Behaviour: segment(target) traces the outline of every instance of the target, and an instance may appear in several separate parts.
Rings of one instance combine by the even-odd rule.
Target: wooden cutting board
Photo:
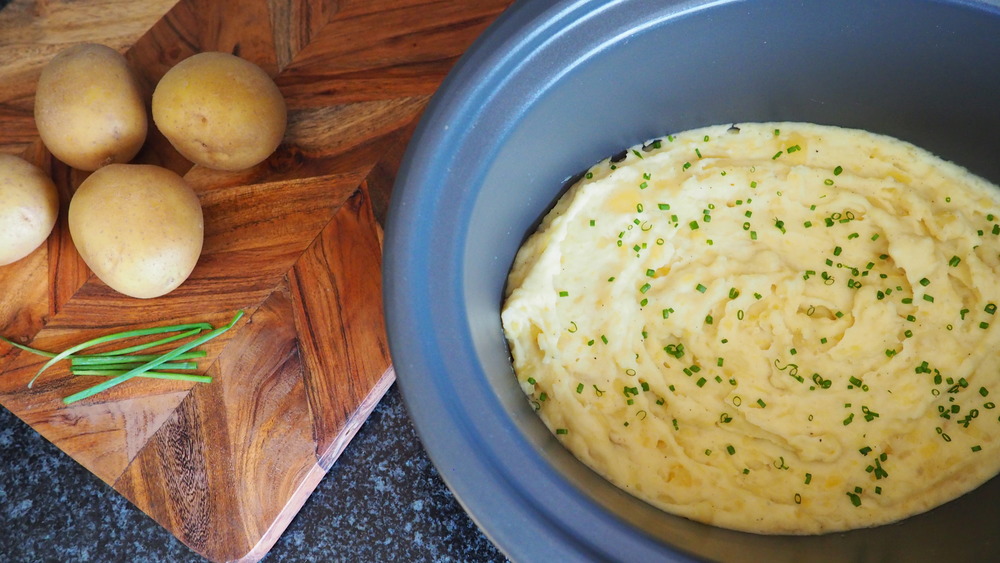
[[[258,560],[267,552],[394,380],[384,332],[380,279],[381,230],[392,183],[406,143],[427,101],[458,57],[511,0],[251,0],[236,2],[197,0],[14,1],[0,12],[0,151],[23,156],[51,173],[62,194],[62,216],[47,244],[16,264],[0,267],[0,335],[47,350],[60,350],[98,335],[134,328],[203,321],[222,326],[240,309],[247,314],[231,331],[206,345],[201,370],[215,379],[209,384],[134,379],[92,398],[65,407],[60,398],[94,384],[93,378],[71,376],[64,365],[48,370],[30,390],[26,385],[42,363],[40,358],[0,343],[0,403],[135,504],[198,553],[213,561]],[[64,214],[73,191],[87,175],[52,159],[38,139],[32,116],[34,89],[42,66],[61,49],[79,42],[102,42],[124,53],[145,84],[147,101],[158,79],[173,65],[197,51],[229,51],[257,63],[275,77],[290,110],[286,140],[269,160],[245,172],[225,173],[190,165],[154,129],[136,161],[162,165],[183,174],[199,195],[205,214],[206,236],[202,257],[188,282],[167,296],[144,301],[119,295],[93,276],[74,250]]]

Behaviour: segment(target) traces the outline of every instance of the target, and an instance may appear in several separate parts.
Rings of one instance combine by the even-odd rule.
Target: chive
[[[843,168],[839,165],[834,168],[833,173],[835,176],[839,176],[843,171]]]
[[[730,455],[734,455],[735,453],[735,447],[732,445],[728,445],[726,448],[727,453]]]
[[[81,350],[94,346],[117,340],[135,337],[176,332],[180,332],[186,336],[169,337],[169,342],[187,336],[192,336],[202,331],[211,329],[211,325],[204,323],[195,323],[162,327],[158,327],[120,332],[92,339],[67,349],[60,353],[53,356],[44,364],[30,381],[27,386],[31,388],[34,382],[47,368]],[[106,354],[113,354],[126,353],[121,350],[132,351],[140,348],[135,346]],[[164,343],[165,338],[155,342],[140,346],[147,347]]]
[[[649,277],[654,277],[655,275],[655,270],[651,269],[647,269],[646,272],[646,276]]]
[[[658,207],[660,210],[668,210],[670,209],[670,205],[665,203],[660,203],[659,202]]]
[[[93,370],[114,371],[118,371],[122,373],[131,369],[142,366],[145,362],[121,362],[117,363],[72,367],[70,371],[72,375],[88,375],[82,372]],[[198,367],[196,362],[169,362],[158,366],[163,370],[194,370]]]
[[[584,385],[583,383],[579,383],[576,388],[576,391],[579,395],[584,389]]]
[[[934,298],[932,295],[928,294],[924,294],[923,297],[924,300],[932,303],[934,302]]]
[[[567,291],[559,291],[558,294],[561,297],[565,297],[569,296],[569,292]]]
[[[697,221],[691,221],[689,224],[690,229],[693,230],[697,230],[699,227],[699,225]]]
[[[961,261],[961,260],[957,255],[955,256],[954,256],[950,259],[949,264],[952,267],[957,267]]]
[[[811,473],[806,473],[805,475],[805,479],[804,483],[808,485],[809,483],[810,485],[812,477]]]
[[[136,363],[146,362],[156,358],[158,354],[134,354],[136,355],[118,356],[102,356],[94,355],[72,356],[69,357],[72,366],[88,366],[117,364],[129,362]],[[205,357],[208,353],[200,349],[183,354],[174,359],[181,360],[186,360]]]
[[[70,404],[77,401],[88,398],[98,393],[121,383],[141,373],[151,370],[204,343],[224,333],[233,327],[244,314],[243,310],[239,310],[227,325],[211,331],[190,341],[163,355],[123,374],[77,393],[63,399],[64,404]],[[154,334],[148,331],[154,329],[146,329],[146,334]],[[128,331],[133,333],[143,331]]]
[[[780,157],[783,153],[784,152],[780,150],[772,156],[772,160],[775,160]]]
[[[559,435],[564,435],[568,434],[568,429],[564,428],[560,428],[556,429],[556,434]]]
[[[996,305],[992,303],[989,303],[985,306],[984,311],[989,314],[993,315],[996,313],[997,309],[997,305]]]
[[[765,408],[766,407],[766,403],[762,400],[764,399],[759,399],[758,398],[757,403],[761,408]]]
[[[699,283],[696,287],[695,289],[699,292],[701,293],[705,293],[707,291],[707,287]]]
[[[213,378],[210,376],[191,374],[154,371],[146,371],[137,376],[147,378],[195,382],[202,383],[211,383]],[[128,370],[106,369],[83,369],[73,371],[73,375],[84,376],[118,376],[124,374]]]

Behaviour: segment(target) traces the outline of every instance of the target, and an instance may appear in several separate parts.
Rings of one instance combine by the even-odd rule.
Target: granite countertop
[[[436,472],[420,442],[403,405],[399,391],[392,387],[263,561],[502,561],[506,559],[468,517]],[[202,559],[108,486],[0,406],[0,561],[153,561],[194,562]]]

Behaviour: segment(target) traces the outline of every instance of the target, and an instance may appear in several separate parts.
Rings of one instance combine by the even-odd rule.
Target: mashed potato
[[[795,122],[705,127],[638,146],[594,166],[561,199],[519,253],[509,278],[502,318],[520,385],[546,424],[573,454],[617,486],[664,510],[718,526],[760,533],[813,534],[883,524],[925,511],[977,487],[1000,471],[1000,411],[994,408],[1000,389],[1000,189],[899,139],[858,131]]]

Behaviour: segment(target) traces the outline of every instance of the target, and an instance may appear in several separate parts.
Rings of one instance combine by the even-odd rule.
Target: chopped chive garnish
[[[699,283],[696,287],[695,289],[699,292],[701,293],[705,293],[707,291],[707,287]]]

